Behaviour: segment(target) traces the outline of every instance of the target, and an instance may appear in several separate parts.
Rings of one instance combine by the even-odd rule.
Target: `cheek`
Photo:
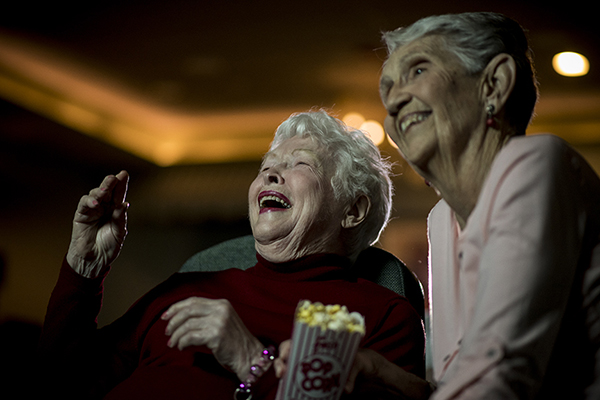
[[[384,124],[384,129],[385,131],[396,144],[397,144],[398,140],[398,132],[396,131],[395,124],[395,119],[389,115],[385,117]]]
[[[257,198],[258,194],[258,189],[260,186],[260,177],[257,177],[251,184],[248,190],[248,203],[249,207],[250,207],[255,204],[255,199]]]

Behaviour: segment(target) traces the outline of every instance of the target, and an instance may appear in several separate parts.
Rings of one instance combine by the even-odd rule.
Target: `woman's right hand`
[[[291,339],[284,340],[279,346],[278,356],[274,362],[274,370],[277,378],[282,378],[286,374],[288,367],[288,363],[291,351]]]
[[[88,278],[95,278],[106,274],[112,262],[118,257],[127,232],[127,211],[128,205],[125,201],[129,176],[126,171],[121,171],[118,175],[108,175],[99,186],[80,199],[73,221],[72,237],[66,258],[69,265],[79,274]]]
[[[355,360],[344,387],[345,392],[358,394],[358,398],[363,398],[363,394],[372,394],[369,398],[386,399],[401,399],[424,400],[428,399],[432,391],[432,387],[429,382],[405,370],[389,361],[382,355],[372,350],[368,349],[359,348],[356,355]]]

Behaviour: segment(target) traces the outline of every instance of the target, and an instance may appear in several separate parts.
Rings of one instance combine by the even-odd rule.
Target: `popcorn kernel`
[[[365,333],[364,320],[363,316],[357,312],[349,313],[346,306],[342,306],[338,304],[326,306],[319,302],[312,303],[308,300],[304,300],[299,303],[296,315],[296,321],[307,324],[309,327],[320,326],[322,330],[328,330],[358,332]]]

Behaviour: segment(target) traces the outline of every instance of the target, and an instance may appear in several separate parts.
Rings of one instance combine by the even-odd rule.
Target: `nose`
[[[387,94],[386,98],[384,100],[384,105],[387,111],[388,115],[393,117],[397,116],[404,106],[405,106],[410,102],[411,98],[410,94],[399,84],[394,84],[391,88]]]
[[[265,184],[281,184],[285,181],[284,180],[281,174],[279,166],[271,166],[263,175],[263,177]]]

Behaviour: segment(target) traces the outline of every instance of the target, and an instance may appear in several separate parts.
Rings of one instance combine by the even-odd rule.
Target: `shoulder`
[[[555,135],[547,133],[540,133],[542,134],[537,134],[517,136],[512,137],[509,141],[507,147],[514,146],[514,150],[521,149],[528,151],[535,149],[541,149],[564,148],[569,147],[568,143],[563,139]]]
[[[443,200],[438,201],[430,211],[428,215],[428,219],[429,223],[439,221],[446,218],[452,211],[448,204]]]
[[[563,160],[568,160],[565,156],[578,154],[564,140],[554,135],[548,134],[538,134],[529,136],[520,136],[512,138],[500,152],[494,162],[493,169],[521,164],[530,164],[535,167],[540,168],[546,168],[555,166]]]
[[[583,157],[561,138],[547,134],[536,135],[512,138],[500,152],[493,163],[470,219],[482,221],[504,229],[509,226],[522,233],[529,229],[541,231],[557,221],[570,221],[587,206],[589,198],[595,197],[589,190],[598,187],[597,178]]]
[[[493,163],[482,192],[491,191],[495,193],[505,189],[511,192],[529,191],[541,189],[542,191],[555,190],[557,185],[566,181],[573,180],[573,174],[577,172],[581,164],[585,162],[582,157],[563,140],[557,136],[547,134],[513,137],[499,153]]]
[[[457,223],[452,210],[448,204],[442,199],[433,207],[428,216],[427,221],[427,236],[430,243],[430,251],[431,249],[431,243],[434,242],[438,243],[447,239],[447,235],[452,235],[456,230]]]

